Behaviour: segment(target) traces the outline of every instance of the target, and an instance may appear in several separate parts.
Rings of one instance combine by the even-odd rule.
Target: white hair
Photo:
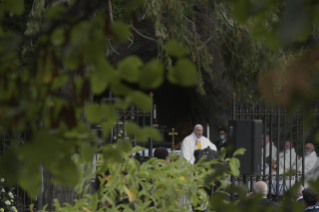
[[[202,128],[204,127],[200,124],[198,124],[194,126],[194,131],[197,127],[201,126]]]
[[[302,192],[304,189],[304,188],[301,184],[298,188],[298,190],[295,194],[295,196],[300,196],[301,195],[302,196],[303,195]]]
[[[313,151],[315,151],[315,148],[313,144],[311,143],[310,143],[312,147]]]
[[[268,188],[266,183],[262,181],[258,181],[254,186],[255,193],[261,193],[265,196],[266,196],[268,192]]]

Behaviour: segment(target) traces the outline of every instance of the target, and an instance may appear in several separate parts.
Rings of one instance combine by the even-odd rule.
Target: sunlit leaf
[[[233,157],[235,157],[237,155],[244,155],[244,154],[246,150],[245,148],[240,148],[238,149],[234,152]]]
[[[135,200],[135,196],[133,192],[129,189],[128,190],[127,186],[124,186],[125,190],[125,191],[127,194],[130,202],[133,202]]]

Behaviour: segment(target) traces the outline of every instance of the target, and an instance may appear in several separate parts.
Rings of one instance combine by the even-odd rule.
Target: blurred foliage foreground
[[[75,188],[76,192],[85,194],[83,198],[77,200],[74,206],[66,203],[62,209],[57,201],[55,205],[57,211],[118,211],[187,211],[191,208],[203,209],[207,207],[215,211],[270,211],[267,207],[259,208],[258,200],[261,196],[246,199],[246,190],[239,187],[227,187],[226,177],[231,174],[238,175],[239,160],[235,158],[224,159],[225,151],[219,160],[192,166],[180,160],[175,161],[175,156],[171,155],[168,164],[156,159],[152,159],[142,164],[129,157],[133,152],[140,151],[139,147],[132,148],[127,141],[120,141],[116,144],[101,145],[109,135],[114,123],[118,120],[116,108],[126,110],[131,103],[146,112],[151,110],[153,100],[143,92],[158,88],[165,79],[174,84],[182,86],[195,86],[198,82],[200,72],[188,57],[193,53],[173,39],[166,38],[163,25],[158,22],[155,28],[163,30],[155,32],[158,40],[150,39],[144,35],[140,36],[156,43],[164,55],[173,58],[166,63],[156,58],[144,64],[139,57],[132,56],[122,59],[115,68],[108,62],[107,53],[112,47],[112,42],[127,42],[135,29],[133,24],[137,13],[143,17],[147,16],[152,20],[162,16],[161,10],[180,18],[175,20],[176,25],[182,26],[183,8],[191,8],[197,1],[149,1],[135,0],[122,2],[128,17],[132,16],[131,24],[113,20],[110,9],[103,10],[106,1],[95,0],[85,1],[65,1],[61,4],[51,1],[34,0],[25,35],[0,28],[0,121],[1,131],[12,137],[12,130],[21,132],[27,129],[31,133],[22,144],[6,150],[6,154],[1,158],[1,175],[5,175],[7,182],[12,185],[18,182],[20,187],[26,190],[31,197],[36,198],[41,188],[41,167],[53,175],[53,183]],[[235,17],[242,22],[254,16],[256,23],[266,17],[267,11],[279,13],[271,10],[276,1],[237,1],[233,8]],[[24,12],[24,0],[0,0],[0,22],[9,17],[18,16]],[[134,135],[140,143],[149,139],[160,140],[159,132],[150,127],[141,128],[133,123],[127,123],[126,128],[128,135]],[[97,163],[100,186],[98,193],[87,194],[88,184],[94,170],[92,163],[93,155],[99,151],[101,160]],[[93,96],[101,94],[107,90],[111,91],[118,98],[113,105],[106,102],[92,103]],[[217,179],[221,184],[210,200],[204,190],[206,185],[214,185]],[[103,137],[99,138],[90,129],[90,124],[101,124]],[[282,27],[287,37],[294,39],[302,39],[304,34],[286,33],[291,29]],[[307,16],[301,24],[289,24],[294,32],[299,32],[308,20]],[[302,208],[291,203],[289,195],[293,194],[293,190],[281,200],[290,202],[282,205],[289,205],[297,211]],[[235,193],[243,200],[226,201],[229,195]],[[273,34],[278,34],[275,27],[266,33],[268,42]],[[309,18],[313,18],[315,11],[311,9]],[[309,183],[317,189],[319,182]],[[143,14],[142,8],[149,8],[148,12]],[[300,7],[305,10],[318,7]],[[243,150],[238,150],[237,154],[242,154]]]

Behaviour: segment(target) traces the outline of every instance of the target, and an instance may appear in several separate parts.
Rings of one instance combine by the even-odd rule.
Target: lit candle
[[[154,103],[154,107],[153,118],[156,119],[156,105]]]

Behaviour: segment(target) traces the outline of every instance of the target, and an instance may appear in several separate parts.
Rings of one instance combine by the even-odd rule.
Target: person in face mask
[[[226,129],[222,128],[221,128],[218,130],[219,134],[219,140],[214,142],[214,143],[217,148],[219,152],[222,147],[223,147],[227,148],[226,147],[228,143],[227,138],[227,134]]]
[[[279,174],[283,174],[289,171],[289,170],[296,170],[296,155],[297,157],[295,150],[292,145],[292,144],[290,141],[286,141],[285,143],[285,147],[284,151],[280,152],[279,155],[279,167],[278,167],[277,166],[276,160],[273,160],[272,162],[272,166],[275,171],[276,169],[279,168]],[[290,168],[291,166],[291,169]]]
[[[304,155],[305,161],[305,174],[306,174],[314,168],[316,163],[318,159],[317,155],[315,151],[314,145],[311,143],[307,143],[305,146],[305,151]],[[301,158],[298,163],[298,173],[302,173],[302,158]]]

